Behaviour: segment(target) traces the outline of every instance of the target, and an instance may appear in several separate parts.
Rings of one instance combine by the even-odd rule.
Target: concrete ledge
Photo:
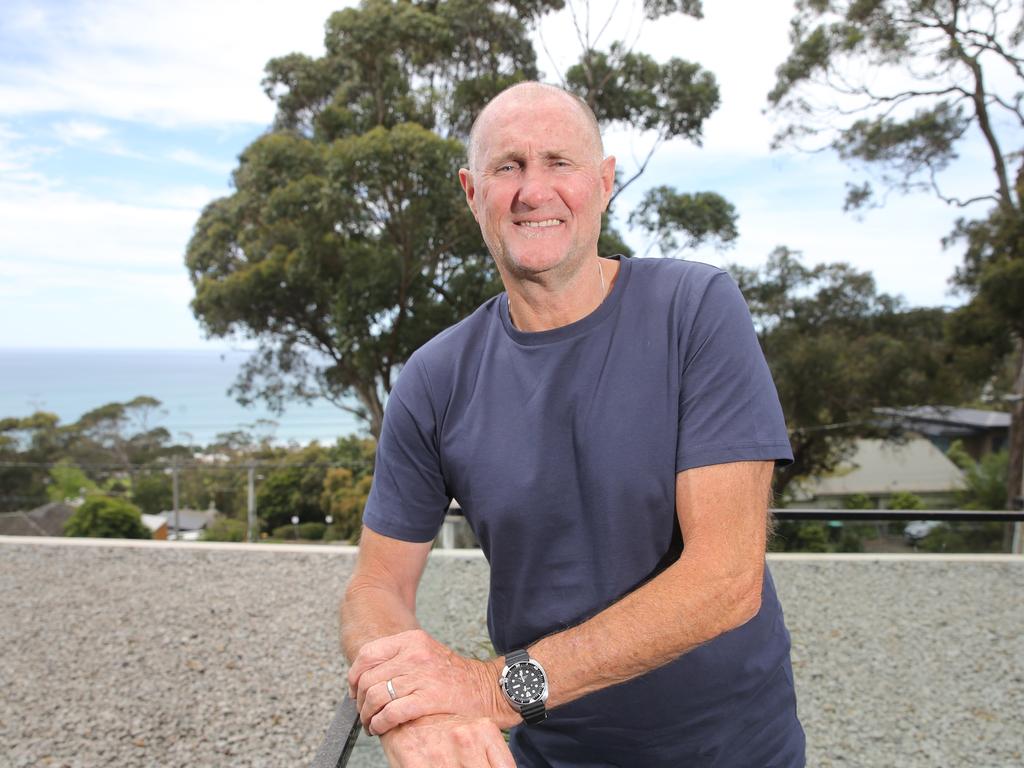
[[[338,602],[355,561],[356,548],[342,545],[288,545],[131,541],[97,539],[0,537],[0,678],[0,721],[4,727],[2,764],[15,767],[117,765],[123,768],[219,768],[224,765],[262,767],[308,765],[343,695],[345,666],[338,646]],[[772,554],[770,568],[787,616],[800,716],[808,736],[808,764],[817,767],[985,768],[1024,764],[1024,736],[1017,713],[1024,711],[1024,615],[1020,608],[1024,579],[1021,558],[1008,556]],[[418,612],[425,629],[466,656],[487,657],[486,609],[489,569],[479,550],[432,550],[418,597]],[[384,768],[378,739],[361,738],[349,768]]]
[[[161,541],[134,539],[119,539],[66,537],[0,536],[0,545],[35,545],[169,549],[177,551],[212,551],[354,555],[359,547],[351,545],[315,544]],[[881,553],[767,553],[768,562],[870,562],[1009,563],[1024,565],[1024,555],[1001,554]],[[482,549],[431,549],[430,557],[477,560],[485,560]]]

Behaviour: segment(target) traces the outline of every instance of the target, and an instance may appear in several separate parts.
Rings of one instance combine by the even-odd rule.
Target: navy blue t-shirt
[[[435,537],[452,497],[458,500],[491,566],[488,625],[496,651],[506,653],[584,621],[645,582],[677,558],[683,547],[675,507],[675,473],[695,467],[741,460],[791,460],[791,451],[777,395],[741,294],[727,273],[701,263],[658,259],[624,259],[611,293],[593,313],[570,325],[532,334],[513,327],[504,293],[420,348],[407,362],[388,401],[364,523],[378,534],[422,543]],[[804,735],[797,719],[787,631],[771,577],[766,571],[761,610],[754,619],[650,673],[554,709],[543,724],[513,729],[512,747],[519,766],[763,767],[803,765]]]

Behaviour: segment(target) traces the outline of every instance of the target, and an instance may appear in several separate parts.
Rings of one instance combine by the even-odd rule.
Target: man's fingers
[[[372,718],[392,700],[389,693],[387,692],[386,682],[376,684],[367,690],[362,705],[359,709],[360,714],[360,718],[364,725],[369,725]],[[374,733],[381,733],[375,729]]]
[[[414,694],[403,696],[388,703],[375,714],[369,722],[374,733],[380,735],[402,724],[430,714],[442,714],[435,708],[429,707],[421,696]]]
[[[358,682],[360,678],[366,671],[395,656],[402,647],[402,634],[377,639],[364,645],[359,652],[348,671],[348,680],[351,690],[358,689]]]
[[[489,768],[516,768],[515,762],[507,745],[501,737],[497,742],[492,741],[487,744],[486,752]]]

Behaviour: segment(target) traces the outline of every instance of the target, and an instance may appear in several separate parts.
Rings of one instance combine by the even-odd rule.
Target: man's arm
[[[340,611],[342,645],[350,663],[368,643],[420,627],[415,614],[416,594],[432,544],[406,542],[383,536],[363,527],[357,565],[343,598]],[[434,768],[441,765],[478,766],[482,768],[516,768],[502,735],[493,722],[484,718],[434,714],[391,729],[382,736],[382,746],[390,764],[398,768]]]
[[[345,655],[351,663],[364,645],[374,640],[419,627],[415,612],[416,592],[425,567],[431,544],[406,542],[380,535],[365,527],[362,532],[357,563],[341,604],[341,639]]]
[[[676,508],[685,548],[678,561],[650,581],[582,624],[545,638],[530,646],[529,653],[543,665],[549,676],[549,707],[556,707],[597,690],[620,683],[668,663],[684,653],[753,618],[760,608],[767,526],[767,505],[773,462],[755,461],[708,466],[680,472],[676,479]],[[420,632],[408,632],[366,646],[350,668],[350,683],[358,690],[362,716],[379,733],[401,723],[438,712],[439,701],[454,701],[453,713],[489,717],[502,728],[517,724],[521,719],[496,693],[502,659],[484,662],[479,685],[490,686],[491,694],[466,687],[451,692],[456,683],[444,675],[444,648]],[[413,692],[392,703],[381,692],[381,682],[400,673]]]

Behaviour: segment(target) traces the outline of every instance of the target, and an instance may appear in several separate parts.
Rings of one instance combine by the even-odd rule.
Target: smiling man
[[[804,736],[797,718],[787,630],[765,559],[768,496],[773,462],[791,460],[784,420],[743,299],[727,274],[706,265],[676,260],[601,258],[596,245],[614,182],[614,158],[604,156],[596,119],[585,104],[558,88],[527,82],[503,92],[482,111],[471,132],[468,165],[458,177],[507,290],[418,350],[406,365],[388,403],[356,569],[342,604],[343,645],[351,663],[349,679],[367,729],[378,735],[393,766],[592,767],[803,766]],[[457,498],[491,566],[488,627],[499,657],[485,662],[461,657],[420,630],[415,613],[415,594],[434,538],[451,499]],[[508,747],[499,730],[513,729]]]

